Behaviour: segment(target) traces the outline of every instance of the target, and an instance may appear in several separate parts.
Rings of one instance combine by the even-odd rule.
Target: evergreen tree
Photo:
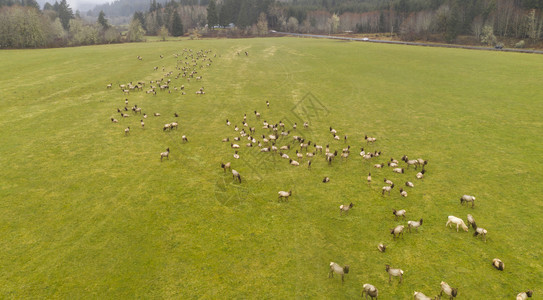
[[[143,12],[137,11],[136,11],[133,16],[133,20],[139,20],[140,24],[144,30],[147,30],[145,22],[145,17]]]
[[[250,15],[249,17],[250,11],[250,1],[248,0],[243,0],[239,13],[237,20],[237,24],[236,25],[242,28],[244,28],[251,25],[250,20]]]
[[[153,0],[150,4],[149,12],[153,12],[157,10],[158,6],[157,8],[157,4],[156,0]]]
[[[209,28],[213,29],[213,27],[219,23],[219,19],[217,14],[217,10],[215,0],[211,0],[207,8],[207,20]]]
[[[175,37],[182,36],[184,32],[183,29],[183,25],[180,17],[178,13],[176,12],[175,11],[172,23],[172,30],[171,34]]]
[[[67,30],[69,29],[69,21],[74,18],[73,12],[66,0],[62,0],[58,6],[57,10],[59,17],[59,18],[64,29]],[[57,2],[54,4],[57,5]]]
[[[110,26],[108,23],[107,19],[105,18],[105,14],[102,9],[102,11],[100,11],[97,22],[102,26],[103,30],[107,30]]]
[[[231,17],[229,15],[227,6],[223,4],[220,8],[219,20],[219,24],[222,26],[227,27],[230,22]]]
[[[446,24],[446,28],[444,33],[444,37],[447,43],[452,43],[455,41],[461,30],[462,25],[460,13],[460,9],[459,4],[455,2],[452,7],[448,18]]]

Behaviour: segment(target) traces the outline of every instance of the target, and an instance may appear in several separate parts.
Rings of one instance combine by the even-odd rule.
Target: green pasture
[[[411,299],[414,290],[433,296],[439,293],[441,280],[459,289],[458,299],[514,299],[517,293],[532,288],[535,300],[543,298],[543,84],[543,56],[523,54],[292,38],[185,40],[40,50],[3,50],[0,56],[0,299],[62,298],[287,299],[297,298],[343,299],[360,297],[364,282],[378,287],[380,299]],[[246,147],[247,139],[239,141],[241,159],[235,160],[229,143],[220,140],[240,136],[232,127],[241,124],[246,112],[248,125],[256,127],[256,140],[261,140],[263,120],[273,124],[283,121],[291,133],[276,144],[293,146],[287,153],[295,158],[294,134],[336,151],[351,145],[351,154],[347,160],[336,159],[330,167],[319,153],[308,170],[306,157],[297,168],[273,154]],[[183,49],[210,50],[211,66],[197,67],[202,80],[177,78],[175,53],[183,53]],[[393,173],[391,168],[375,169],[372,165],[403,157],[428,159],[425,178],[418,180],[412,167],[403,174]],[[469,212],[489,232],[486,243],[468,233],[444,227],[449,214],[465,219]],[[424,217],[421,229],[393,241],[389,229]],[[116,108],[124,108],[127,97],[129,110],[135,103],[149,115],[142,130],[139,115],[121,118]],[[351,266],[343,285],[339,277],[328,278],[329,262]],[[147,94],[150,80],[171,79],[170,92],[157,90],[157,95]],[[145,90],[124,95],[117,85],[146,80]],[[389,282],[385,264],[405,270],[403,283]],[[241,185],[219,166],[228,161],[243,176]],[[382,197],[383,177],[397,183],[390,196]],[[382,156],[366,161],[359,156],[360,146],[367,151],[382,151]],[[463,193],[477,196],[475,208],[459,205]],[[397,190],[408,180],[415,182],[406,199]],[[394,220],[392,209],[407,209],[407,220]],[[503,273],[492,268],[492,258],[499,258],[506,264]],[[288,202],[276,199],[279,190],[293,190]],[[339,215],[339,205],[355,203],[348,215]],[[179,122],[179,130],[163,132],[164,123]],[[170,159],[160,162],[160,153],[170,147]],[[342,140],[334,141],[328,127],[336,129]],[[364,141],[365,134],[379,139],[371,146]],[[389,246],[384,254],[376,249],[380,242]],[[184,84],[186,95],[173,89]],[[320,182],[325,175],[332,179],[328,184]],[[203,86],[206,95],[194,94]],[[365,182],[370,171],[374,182]],[[180,141],[185,134],[190,142]],[[258,121],[255,110],[263,115]]]

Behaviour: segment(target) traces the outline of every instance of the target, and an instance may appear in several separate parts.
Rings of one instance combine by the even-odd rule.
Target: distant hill
[[[148,11],[150,6],[151,0],[118,0],[113,2],[95,6],[94,8],[85,12],[89,16],[98,16],[101,10],[105,12],[106,17],[131,17],[137,11]],[[169,0],[156,0],[157,3],[165,4]]]

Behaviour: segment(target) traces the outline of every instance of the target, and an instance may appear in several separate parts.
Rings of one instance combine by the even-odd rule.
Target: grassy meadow
[[[513,299],[521,290],[534,289],[534,300],[543,298],[543,200],[543,118],[543,56],[509,53],[289,38],[153,42],[58,49],[0,51],[0,223],[0,298],[167,298],[194,299],[319,298],[342,299],[359,297],[365,282],[378,287],[380,299],[411,299],[415,289],[431,297],[439,293],[441,280],[459,289],[458,299]],[[336,151],[351,145],[351,156],[345,161],[338,158],[329,166],[319,154],[308,171],[306,157],[298,168],[276,155],[245,147],[247,140],[241,139],[240,159],[234,159],[230,143],[221,143],[222,138],[239,136],[232,127],[242,125],[244,112],[258,139],[269,131],[262,129],[262,121],[299,126],[276,145],[293,144],[287,155],[295,157],[294,134]],[[176,78],[176,57],[184,49],[211,50],[212,65],[198,70],[201,81]],[[172,70],[170,93],[158,91],[156,96],[137,91],[125,96],[117,86],[131,82],[156,80]],[[402,174],[393,173],[391,168],[375,169],[372,165],[403,157],[428,159],[424,180],[416,180],[413,167]],[[489,232],[486,243],[468,233],[444,227],[449,214],[465,219],[469,212]],[[389,229],[424,217],[421,229],[393,241]],[[116,109],[124,107],[125,97],[149,115],[142,130],[139,115],[121,118]],[[351,266],[343,284],[338,276],[328,279],[329,262]],[[385,264],[404,269],[404,283],[388,282]],[[228,160],[241,174],[243,183],[235,183],[219,166]],[[380,196],[384,177],[397,183],[390,196]],[[382,151],[382,155],[365,162],[358,154],[362,146],[368,151]],[[477,196],[475,209],[459,204],[463,193]],[[407,179],[416,184],[405,199],[397,192]],[[407,209],[407,220],[394,220],[392,209]],[[506,264],[503,273],[494,269],[490,263],[496,256]],[[294,191],[287,203],[277,200],[278,190]],[[339,215],[339,205],[353,203],[355,207],[346,215]],[[163,124],[177,121],[180,129],[163,133]],[[349,141],[335,141],[329,131],[330,125]],[[160,162],[160,153],[171,148],[170,159]],[[365,134],[379,139],[372,145],[365,144]],[[381,241],[389,247],[384,254],[376,249]],[[172,89],[184,83],[186,95]],[[203,85],[206,95],[194,94]],[[331,177],[330,183],[321,183],[323,176]],[[130,125],[130,134],[126,137],[123,130]],[[365,182],[370,171],[374,182]],[[254,110],[263,114],[257,121]],[[190,142],[180,141],[185,134]]]

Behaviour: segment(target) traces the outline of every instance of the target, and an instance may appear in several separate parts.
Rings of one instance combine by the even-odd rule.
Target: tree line
[[[46,2],[42,11],[35,0],[0,0],[0,48],[29,48],[73,46],[120,42],[122,37],[117,29],[109,25],[103,13],[98,17],[97,22],[85,22],[78,14],[73,12],[66,0],[57,1],[53,4]]]
[[[501,38],[522,39],[533,42],[541,41],[543,28],[543,0],[300,0],[278,1],[259,0],[255,1],[245,0],[224,0],[217,2],[210,0],[208,7],[208,23],[210,27],[224,27],[231,23],[242,28],[257,27],[262,19],[262,14],[269,29],[305,33],[337,33],[346,32],[369,33],[388,33],[396,35],[405,40],[421,39],[425,40],[438,38],[447,42],[455,42],[460,35],[471,36],[475,39],[490,45],[497,44]]]
[[[0,48],[52,47],[144,40],[144,35],[157,35],[164,38],[169,35],[180,36],[188,31],[221,34],[225,32],[235,32],[241,35],[266,35],[271,30],[307,33],[320,33],[333,34],[345,32],[391,34],[406,40],[431,40],[438,39],[449,42],[455,42],[459,36],[469,36],[483,44],[496,45],[506,39],[516,39],[520,48],[541,41],[543,28],[543,0],[280,0],[118,0],[105,6],[112,8],[124,7],[129,11],[134,11],[129,24],[121,27],[110,25],[102,9],[96,18],[89,22],[80,17],[78,12],[74,13],[65,0],[45,4],[42,11],[35,0],[0,0]],[[141,9],[143,1],[148,1],[145,10],[129,10],[131,3]]]

